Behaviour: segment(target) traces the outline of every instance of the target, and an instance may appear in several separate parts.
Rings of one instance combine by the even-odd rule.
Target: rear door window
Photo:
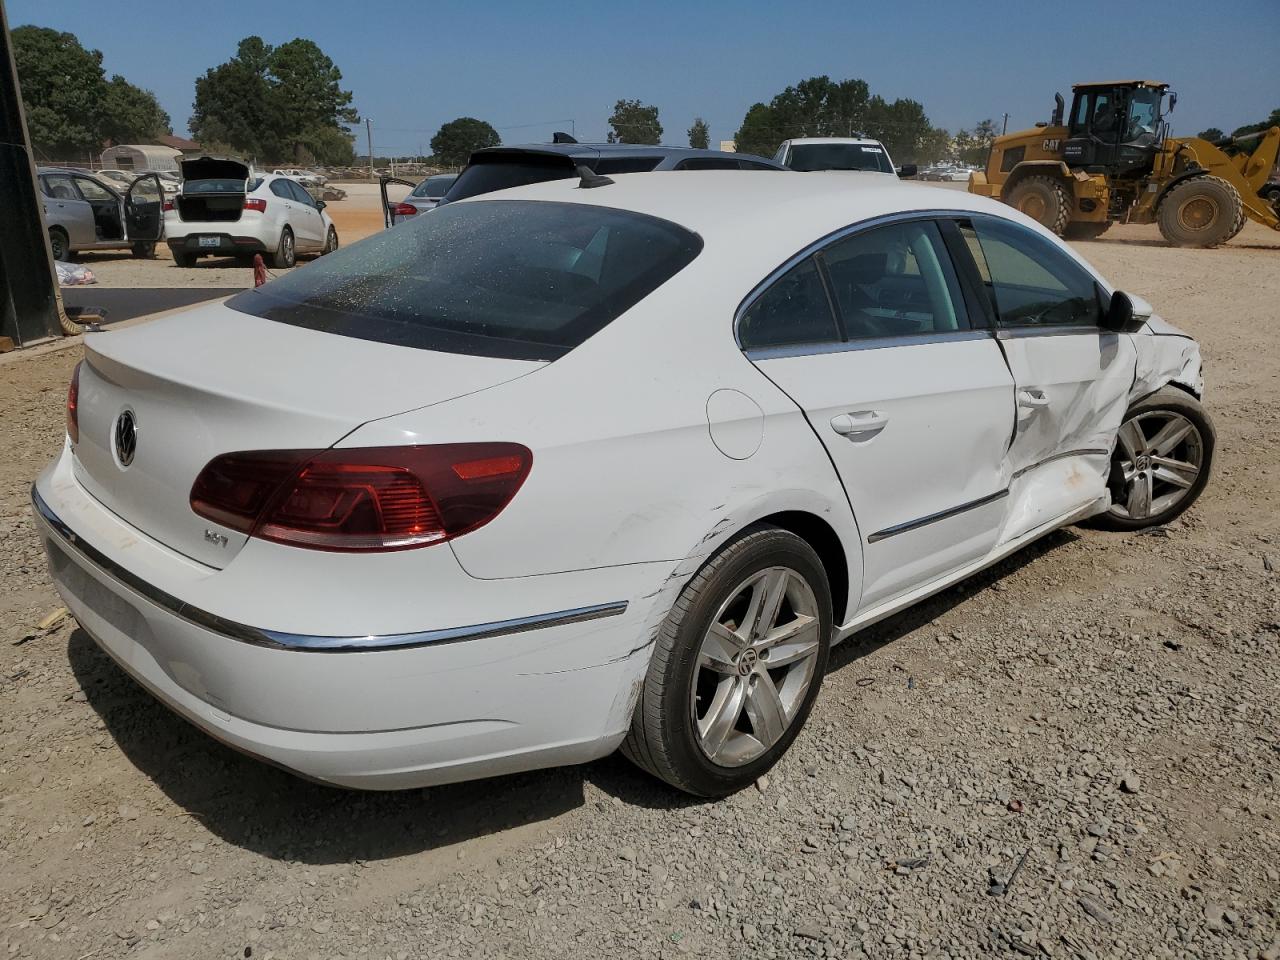
[[[742,169],[740,161],[730,158],[696,157],[683,160],[673,169],[680,170],[731,170]]]
[[[750,304],[739,320],[738,336],[744,350],[836,342],[841,339],[826,291],[815,260],[809,256],[774,282]]]
[[[958,280],[936,223],[923,220],[885,225],[838,240],[824,249],[822,256],[846,334],[850,340],[951,332],[970,329]]]
[[[290,181],[286,179],[278,179],[272,181],[269,186],[270,191],[277,196],[286,199],[294,199],[293,193],[290,187]]]
[[[557,202],[486,200],[444,205],[435,212],[321,258],[307,268],[231,298],[226,304],[241,312],[328,333],[424,349],[512,359],[553,360],[569,352],[683,269],[702,250],[699,236],[666,220],[604,207]]]
[[[610,157],[606,156],[595,162],[593,168],[596,173],[604,175],[646,172],[654,170],[662,159],[658,157]]]
[[[44,194],[52,199],[67,200],[81,200],[71,177],[63,174],[48,174],[40,177]]]

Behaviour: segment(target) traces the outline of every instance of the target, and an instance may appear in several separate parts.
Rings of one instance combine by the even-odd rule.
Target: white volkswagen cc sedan
[[[403,788],[594,759],[617,749],[681,790],[714,797],[751,783],[787,750],[813,706],[832,643],[989,565],[1058,527],[1091,518],[1121,530],[1165,523],[1192,504],[1208,480],[1214,448],[1196,343],[1108,284],[1067,246],[1013,209],[972,195],[894,182],[696,171],[550,181],[451,204],[233,299],[129,329],[91,334],[68,399],[66,447],[33,486],[34,509],[58,589],[85,630],[154,696],[219,740],[314,779],[355,788]]]

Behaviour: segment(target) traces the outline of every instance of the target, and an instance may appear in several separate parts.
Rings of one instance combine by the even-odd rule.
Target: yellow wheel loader
[[[972,174],[968,191],[1007,202],[1063,237],[1084,238],[1099,237],[1113,222],[1156,223],[1166,240],[1177,246],[1213,247],[1235,237],[1248,218],[1280,231],[1280,200],[1268,184],[1280,152],[1280,126],[1241,138],[1212,142],[1196,137],[1170,138],[1166,116],[1178,101],[1166,84],[1148,79],[1076,84],[1070,114],[1064,118],[1065,101],[1056,93],[1052,119],[1032,129],[995,138],[985,171]],[[1222,148],[1258,139],[1253,151],[1228,155]]]

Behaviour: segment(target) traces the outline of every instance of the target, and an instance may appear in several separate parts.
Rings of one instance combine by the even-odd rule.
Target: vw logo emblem
[[[134,413],[129,409],[121,413],[116,422],[114,432],[114,444],[116,455],[121,467],[128,467],[134,458],[137,444],[137,426]]]

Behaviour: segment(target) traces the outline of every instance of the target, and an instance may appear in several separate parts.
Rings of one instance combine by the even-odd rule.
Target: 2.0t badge
[[[114,443],[116,455],[121,467],[129,467],[135,455],[137,442],[137,426],[134,413],[130,410],[126,410],[121,413],[116,422],[114,432]]]

